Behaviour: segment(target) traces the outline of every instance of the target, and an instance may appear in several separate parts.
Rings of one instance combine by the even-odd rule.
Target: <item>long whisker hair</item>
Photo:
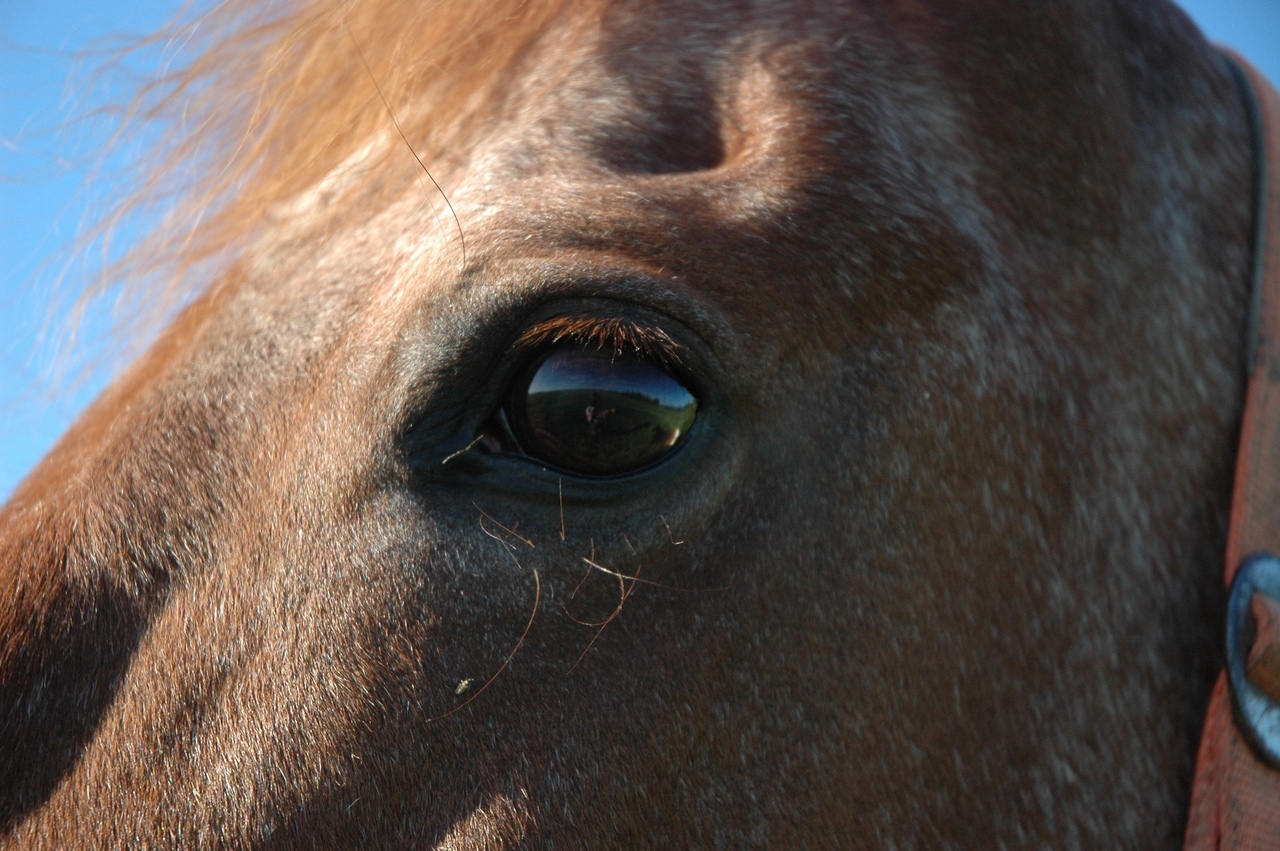
[[[347,23],[344,3],[340,3],[339,7],[344,29],[351,40],[356,53],[376,90],[389,118],[407,149],[446,204],[453,218],[458,231],[461,254],[461,267],[466,268],[466,243],[462,225],[455,209],[448,196],[417,153],[405,132],[359,44]],[[435,209],[432,204],[433,214]]]

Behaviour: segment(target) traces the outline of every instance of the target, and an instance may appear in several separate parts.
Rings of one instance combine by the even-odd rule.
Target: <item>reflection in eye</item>
[[[506,407],[508,420],[525,454],[570,472],[592,476],[611,476],[632,472],[652,464],[669,454],[685,438],[697,414],[697,401],[686,387],[660,366],[638,355],[573,346],[558,347],[534,362],[514,388]]]

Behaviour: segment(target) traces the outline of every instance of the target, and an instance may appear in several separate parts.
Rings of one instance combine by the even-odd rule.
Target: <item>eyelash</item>
[[[612,349],[616,356],[630,351],[670,368],[680,363],[683,347],[661,328],[624,317],[585,316],[569,314],[548,319],[525,331],[515,345],[530,351],[530,362],[551,346],[563,343],[575,343],[586,348],[593,346],[599,350]]]

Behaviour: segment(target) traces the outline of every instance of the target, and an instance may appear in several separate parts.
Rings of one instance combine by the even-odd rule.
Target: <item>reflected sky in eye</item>
[[[614,392],[641,396],[658,405],[679,410],[696,402],[691,393],[679,382],[654,364],[630,354],[616,355],[610,350],[564,348],[552,352],[537,368],[527,392],[531,395],[565,390]]]

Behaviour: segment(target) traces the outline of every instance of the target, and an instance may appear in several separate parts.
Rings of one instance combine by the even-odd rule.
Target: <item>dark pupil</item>
[[[698,402],[680,382],[650,361],[634,355],[617,355],[611,350],[575,348],[558,348],[535,362],[515,388],[507,410],[517,440],[528,455],[574,473],[599,476],[618,475],[648,466],[671,452],[686,435],[695,418]]]

